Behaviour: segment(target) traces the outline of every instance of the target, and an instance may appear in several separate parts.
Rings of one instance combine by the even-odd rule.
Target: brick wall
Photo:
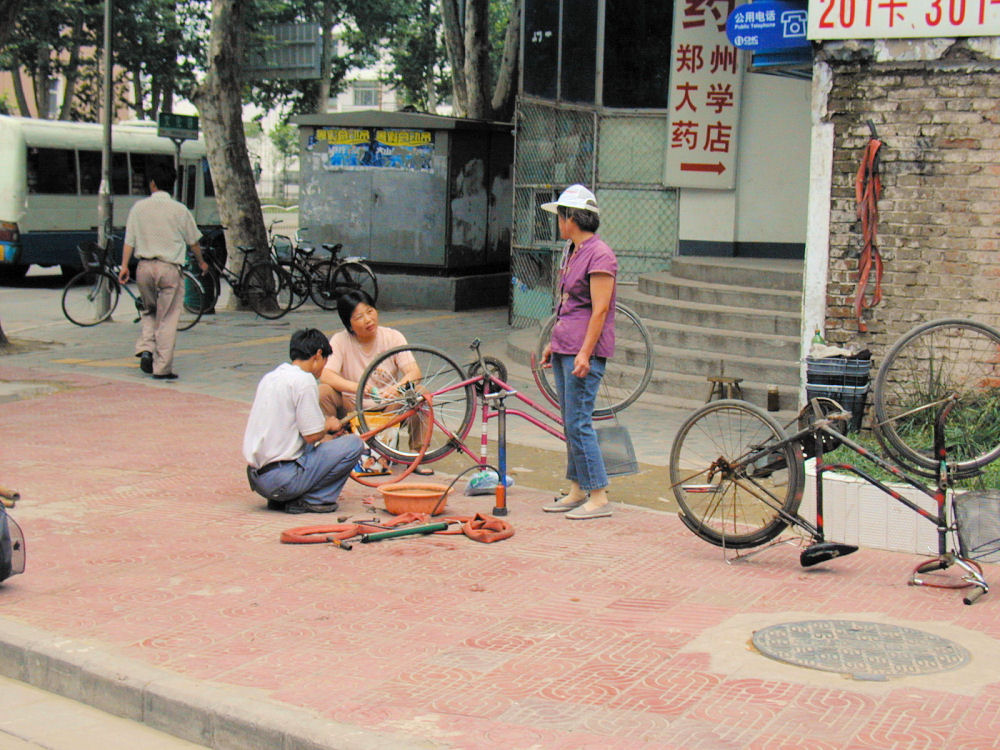
[[[967,317],[1000,326],[1000,63],[974,52],[960,40],[935,60],[889,61],[876,57],[872,44],[823,48],[820,55],[833,72],[826,117],[835,127],[831,206],[829,275],[826,328],[829,343],[870,346],[877,358],[895,339],[915,324],[940,317]],[[862,239],[855,206],[854,181],[869,135],[868,121],[872,122],[884,144],[880,153],[883,190],[879,206],[878,240],[885,266],[882,303],[864,313],[869,333],[859,334],[853,309]],[[910,51],[922,49],[916,42]]]

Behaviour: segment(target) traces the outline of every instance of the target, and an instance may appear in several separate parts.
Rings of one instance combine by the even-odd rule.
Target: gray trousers
[[[357,436],[349,434],[310,447],[297,459],[278,466],[262,474],[251,466],[247,468],[248,481],[252,489],[265,498],[278,502],[285,502],[297,499],[313,504],[335,504],[362,451],[363,444]]]

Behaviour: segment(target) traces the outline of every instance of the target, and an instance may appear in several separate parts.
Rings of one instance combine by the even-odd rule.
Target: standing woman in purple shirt
[[[607,360],[614,353],[615,335],[614,318],[617,259],[613,251],[596,233],[599,226],[598,206],[595,195],[583,185],[576,184],[567,188],[555,202],[543,204],[542,209],[556,214],[561,237],[567,241],[560,269],[560,292],[551,340],[543,353],[542,363],[551,362],[564,425],[567,447],[567,479],[572,483],[569,493],[542,509],[547,512],[565,512],[568,519],[581,520],[611,516],[607,493],[608,479],[592,420],[592,414]]]

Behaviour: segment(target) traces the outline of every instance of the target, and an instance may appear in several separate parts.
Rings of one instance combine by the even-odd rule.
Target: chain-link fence
[[[666,269],[676,252],[678,232],[677,191],[663,186],[667,118],[661,113],[614,112],[521,98],[517,106],[512,259],[511,324],[522,328],[547,317],[552,312],[561,250],[555,216],[540,210],[541,204],[554,200],[569,183],[583,183],[595,190],[601,210],[601,236],[614,249],[619,261],[619,283],[635,283],[641,273]]]

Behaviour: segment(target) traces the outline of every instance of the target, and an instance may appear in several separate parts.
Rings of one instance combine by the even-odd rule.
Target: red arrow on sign
[[[713,172],[720,174],[725,171],[725,167],[721,162],[714,164],[692,163],[681,163],[680,167],[681,171],[709,172]]]

